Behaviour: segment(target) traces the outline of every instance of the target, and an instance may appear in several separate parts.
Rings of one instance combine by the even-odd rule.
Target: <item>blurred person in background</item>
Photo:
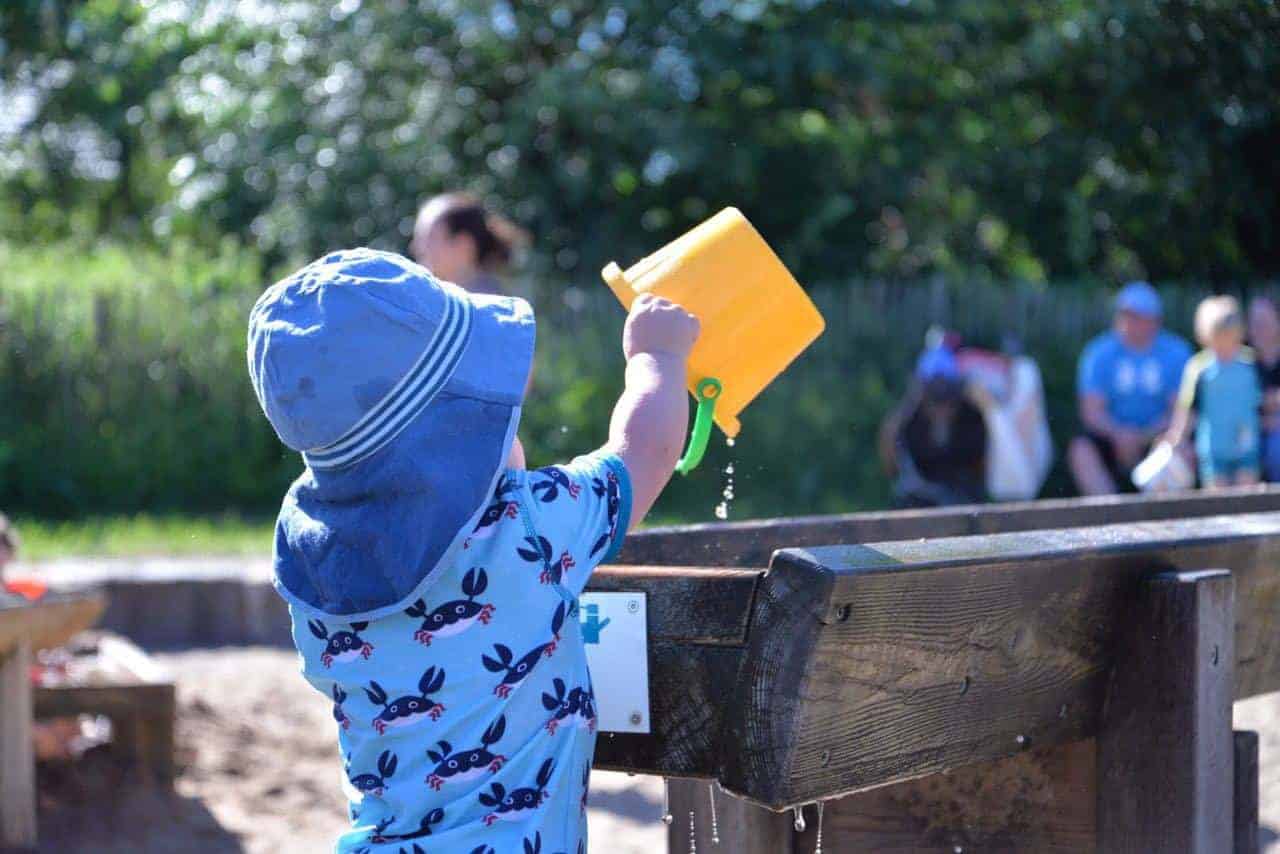
[[[1116,298],[1113,328],[1092,340],[1085,348],[1078,364],[1077,387],[1079,414],[1084,432],[1068,445],[1068,463],[1079,491],[1085,495],[1112,494],[1122,489],[1131,490],[1130,472],[1147,454],[1155,439],[1168,429],[1184,366],[1192,353],[1186,341],[1162,328],[1163,308],[1159,295],[1149,283],[1137,281],[1126,284]]]
[[[437,276],[475,293],[517,295],[497,277],[508,268],[517,249],[528,241],[525,233],[508,220],[487,210],[479,199],[467,193],[452,192],[433,197],[423,204],[417,216],[409,249],[413,258]]]
[[[913,386],[900,406],[885,419],[880,430],[880,459],[889,476],[895,478],[894,501],[898,507],[924,507],[980,503],[987,499],[986,479],[987,473],[988,432],[978,400],[990,399],[981,383],[964,384],[953,350],[941,340],[930,340],[918,361]]]
[[[1250,303],[1248,313],[1248,338],[1253,351],[1263,398],[1261,410],[1262,449],[1262,472],[1264,479],[1270,482],[1280,481],[1280,312],[1271,296],[1257,296]]]
[[[1229,296],[1216,296],[1202,300],[1194,317],[1196,338],[1203,348],[1186,365],[1176,408],[1166,442],[1177,449],[1189,433],[1194,432],[1194,444],[1201,488],[1254,484],[1260,479],[1259,422],[1262,399],[1261,387],[1252,352],[1244,346],[1244,319],[1237,299]]]
[[[1037,497],[1053,463],[1053,444],[1047,418],[1041,373],[1035,360],[1024,354],[1016,336],[1005,335],[999,351],[967,345],[955,348],[957,364],[969,398],[982,412],[988,433],[987,450],[987,494],[992,501],[1025,501]]]

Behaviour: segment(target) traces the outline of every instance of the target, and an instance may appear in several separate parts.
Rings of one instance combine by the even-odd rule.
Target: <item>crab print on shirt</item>
[[[322,665],[327,668],[332,666],[334,661],[345,662],[354,661],[360,658],[369,659],[374,649],[373,645],[367,642],[358,634],[367,627],[368,622],[355,622],[350,624],[351,630],[338,630],[331,634],[325,623],[318,620],[308,620],[308,627],[313,635],[325,644],[320,657]]]
[[[337,842],[338,854],[412,854],[451,850],[473,854],[578,854],[586,850],[586,797],[596,733],[596,699],[586,662],[577,598],[594,568],[619,549],[629,514],[629,481],[618,458],[593,454],[561,467],[505,473],[448,562],[435,570],[422,587],[389,613],[341,618],[292,607],[294,641],[302,656],[304,677],[332,704],[333,728],[346,763],[343,784],[353,825]]]
[[[447,636],[464,632],[476,622],[488,625],[496,607],[490,603],[479,603],[476,598],[487,589],[488,578],[484,568],[475,568],[468,571],[462,582],[462,590],[467,598],[450,601],[428,612],[426,603],[420,599],[404,611],[408,616],[424,620],[421,626],[414,634],[414,639],[428,646],[434,636]]]

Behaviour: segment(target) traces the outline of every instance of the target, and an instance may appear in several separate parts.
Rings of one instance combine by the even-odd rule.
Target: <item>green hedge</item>
[[[273,278],[253,252],[227,242],[213,255],[175,244],[163,253],[117,246],[25,248],[0,246],[0,507],[14,514],[65,517],[115,513],[236,511],[269,514],[301,462],[278,443],[259,411],[246,377],[244,345],[247,312],[263,286]],[[673,484],[657,509],[661,519],[710,520],[721,490],[723,466],[734,461],[736,490],[731,516],[815,513],[884,506],[889,494],[875,455],[877,424],[899,395],[929,324],[946,323],[978,341],[996,343],[1008,332],[1019,336],[1044,372],[1054,436],[1060,446],[1074,428],[1072,390],[1075,359],[1085,340],[1108,322],[1103,290],[1079,282],[1055,287],[933,280],[913,283],[847,282],[815,287],[812,292],[828,320],[827,334],[743,414],[743,434],[733,450],[717,439],[700,471]],[[533,290],[540,323],[535,391],[521,432],[533,464],[552,462],[602,443],[624,365],[618,343],[624,314],[603,285],[593,281],[541,284]],[[1196,292],[1170,291],[1170,317],[1188,321]],[[1058,470],[1047,491],[1063,493],[1066,481]]]

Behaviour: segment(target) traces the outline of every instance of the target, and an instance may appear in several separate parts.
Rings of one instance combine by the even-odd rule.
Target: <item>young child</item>
[[[1195,446],[1202,488],[1255,483],[1259,480],[1259,414],[1261,391],[1251,352],[1243,346],[1243,321],[1237,300],[1228,296],[1206,298],[1196,309],[1195,330],[1198,341],[1205,348],[1189,361],[1184,371],[1178,402],[1167,439],[1174,448],[1181,443],[1194,422]]]
[[[304,677],[333,704],[353,827],[338,840],[337,852],[586,852],[586,788],[595,744],[595,701],[579,624],[577,598],[593,568],[617,553],[627,528],[641,520],[673,472],[687,419],[686,358],[698,334],[698,321],[675,305],[650,297],[638,299],[624,325],[625,382],[604,447],[567,465],[526,472],[515,435],[534,347],[534,321],[528,304],[516,298],[466,293],[399,255],[360,249],[328,254],[267,290],[251,312],[248,341],[249,371],[259,402],[284,444],[303,453],[306,469],[284,497],[275,540],[276,587],[288,602]]]

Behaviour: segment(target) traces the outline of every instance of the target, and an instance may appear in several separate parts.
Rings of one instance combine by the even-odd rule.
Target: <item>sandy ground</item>
[[[1234,725],[1236,729],[1259,731],[1260,776],[1260,851],[1280,854],[1280,775],[1280,693],[1273,693],[1234,704]]]
[[[171,854],[178,852],[273,854],[328,851],[345,821],[339,783],[341,771],[328,704],[299,678],[293,652],[252,648],[186,652],[156,656],[178,678],[180,774],[174,796],[160,796],[80,765],[70,778],[45,770],[42,789],[62,794],[60,802],[46,795],[41,814],[41,852],[64,854]],[[662,785],[658,779],[600,773],[593,775],[590,815],[591,854],[660,854],[664,849],[663,827],[660,823]],[[1280,829],[1280,693],[1236,704],[1236,727],[1261,731],[1261,796],[1262,850],[1280,854],[1276,831]]]
[[[346,824],[331,706],[299,678],[295,654],[286,650],[253,648],[156,655],[156,659],[178,678],[180,774],[173,797],[150,795],[110,778],[109,774],[78,773],[75,780],[43,787],[71,795],[58,804],[47,798],[41,809],[41,852],[64,854],[173,854],[177,852],[272,854],[331,851],[335,836]],[[664,850],[665,831],[660,822],[662,786],[658,779],[601,772],[593,775],[589,815],[592,854],[653,854]]]

